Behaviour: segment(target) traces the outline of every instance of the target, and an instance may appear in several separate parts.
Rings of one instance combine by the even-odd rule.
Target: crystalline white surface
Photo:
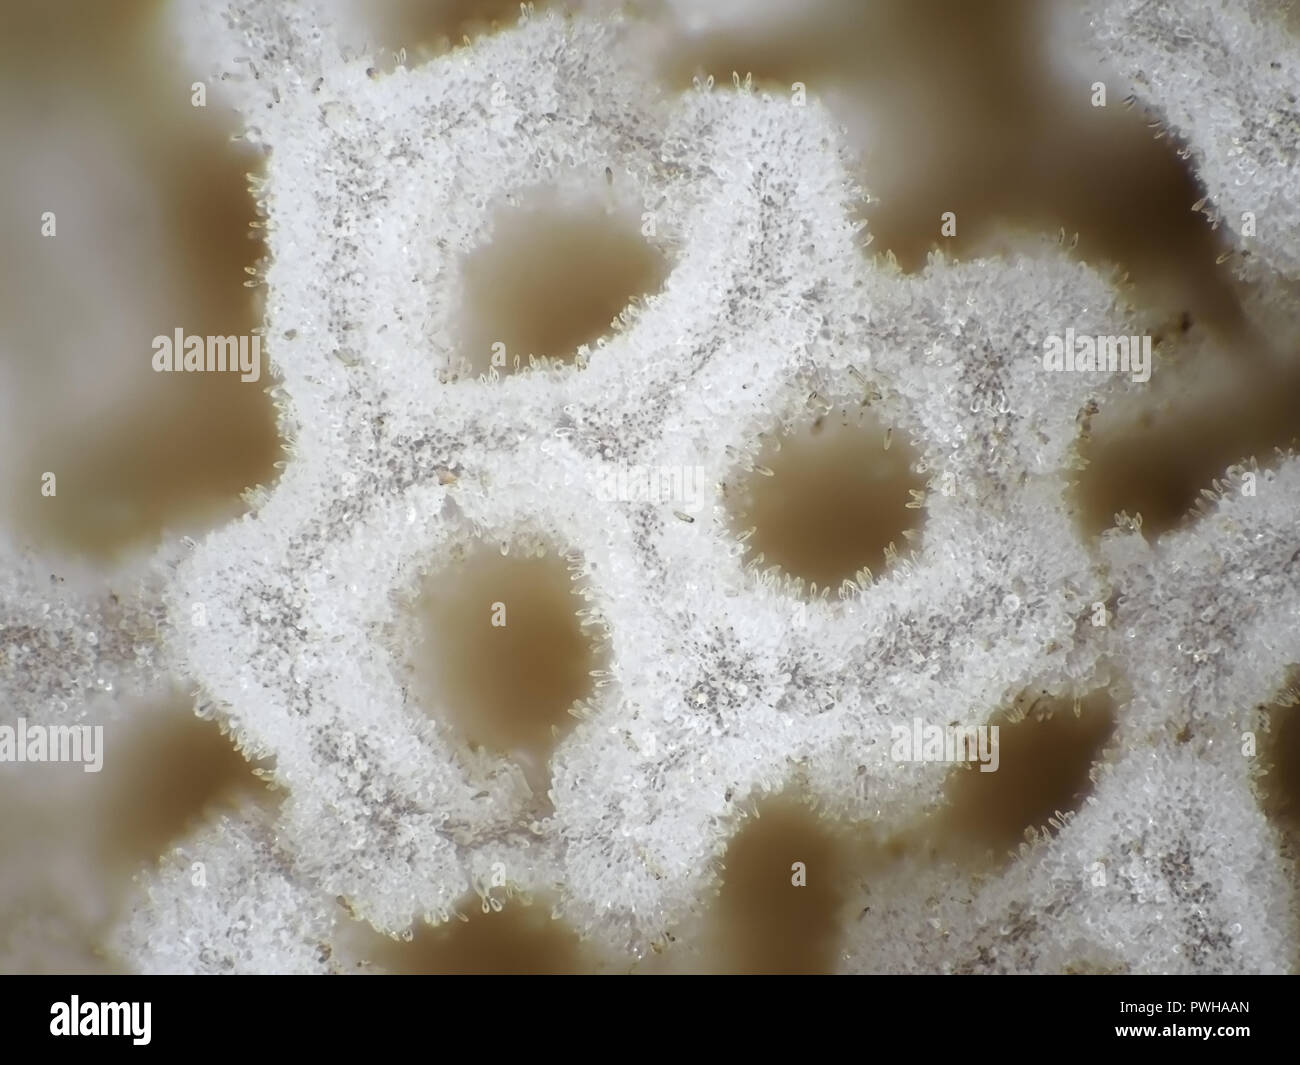
[[[273,828],[262,815],[239,820],[223,815],[168,855],[152,878],[142,903],[123,923],[117,935],[134,953],[141,970],[159,973],[309,973],[330,971],[331,942],[338,922],[338,908],[294,878],[290,861],[276,845]]]
[[[1250,255],[1239,268],[1247,276],[1258,276],[1261,267],[1294,279],[1300,278],[1300,254],[1294,238],[1300,223],[1300,68],[1296,55],[1297,28],[1290,0],[1177,0],[1090,0],[1083,6],[1088,18],[1088,37],[1117,74],[1128,81],[1143,103],[1152,107],[1188,142],[1194,165],[1209,194],[1206,210],[1237,236],[1237,246]],[[1242,236],[1244,213],[1252,214],[1257,233]]]
[[[1288,972],[1294,959],[1290,889],[1296,870],[1278,860],[1276,830],[1265,820],[1252,791],[1253,759],[1243,756],[1243,734],[1263,729],[1254,708],[1270,700],[1283,680],[1282,666],[1300,656],[1300,606],[1296,598],[1295,518],[1300,499],[1300,462],[1290,459],[1276,472],[1259,473],[1258,497],[1243,497],[1238,478],[1196,529],[1168,536],[1154,550],[1135,532],[1106,534],[1102,545],[1109,579],[1121,592],[1114,625],[1107,629],[1106,653],[1133,687],[1088,801],[1058,832],[1037,841],[999,877],[974,885],[957,869],[899,863],[870,886],[871,922],[847,922],[846,966],[856,970],[1059,972],[1070,967],[1132,972]]]
[[[1087,804],[995,878],[900,861],[869,886],[871,921],[844,921],[843,970],[1050,971],[1081,965],[1137,971],[1278,971],[1296,956],[1277,834],[1259,811],[1240,737],[1300,653],[1300,564],[1294,559],[1300,464],[1288,458],[1243,497],[1237,469],[1207,517],[1151,547],[1131,530],[1086,543],[1065,502],[1083,412],[1133,388],[1116,376],[1043,373],[1044,335],[1145,333],[1118,278],[1070,261],[1052,244],[1035,256],[954,264],[937,257],[914,278],[870,263],[846,209],[861,195],[827,111],[729,84],[661,97],[616,19],[535,17],[421,67],[375,76],[370,59],[338,56],[326,8],[232,3],[192,31],[221,62],[254,141],[269,148],[266,350],[284,384],[277,397],[294,457],[251,516],[214,532],[181,558],[161,557],[129,608],[161,633],[111,659],[191,677],[251,756],[272,755],[284,800],[273,825],[260,810],[214,822],[175,850],[141,886],[115,944],[140,969],[166,971],[328,970],[335,898],[388,934],[446,914],[500,862],[520,889],[557,893],[564,918],[607,951],[640,953],[667,928],[687,926],[714,884],[712,866],[738,822],[736,797],[806,781],[827,812],[887,829],[933,809],[946,766],[899,766],[889,758],[890,725],[921,718],[975,725],[1026,687],[1083,691],[1123,674],[1132,690]],[[570,553],[611,644],[611,676],[551,759],[550,808],[512,763],[453,746],[404,687],[402,595],[479,532],[515,546],[549,542]],[[875,412],[919,449],[929,483],[919,550],[875,582],[802,606],[779,577],[745,570],[719,494],[688,524],[664,506],[599,502],[599,480],[613,463],[703,466],[710,486],[744,472],[762,432],[806,416],[809,392],[856,404],[866,380]],[[461,255],[489,239],[494,206],[541,185],[653,214],[670,278],[579,363],[482,382],[449,375]],[[77,711],[104,654],[74,642],[100,614],[65,600],[38,631],[74,641],[58,663],[29,649],[30,675],[2,679],[31,717]],[[1194,125],[1182,96],[1155,79],[1150,91],[1206,152],[1203,174],[1225,206],[1295,217],[1295,165],[1259,157],[1248,192],[1231,175],[1219,124]],[[37,574],[13,589],[6,625],[33,625],[46,613]],[[1295,243],[1260,236],[1260,257],[1295,277]],[[1247,153],[1295,150],[1273,127],[1243,136]],[[1121,596],[1111,628],[1087,624],[1093,603]],[[1242,80],[1243,95],[1278,88]],[[1095,21],[1118,27],[1114,5]]]

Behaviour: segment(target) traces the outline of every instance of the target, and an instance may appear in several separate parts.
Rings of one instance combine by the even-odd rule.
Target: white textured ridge
[[[1292,279],[1300,278],[1300,248],[1294,236],[1300,229],[1300,86],[1295,4],[1286,0],[1086,0],[1091,40],[1117,73],[1127,79],[1144,104],[1157,107],[1174,132],[1186,139],[1197,171],[1209,193],[1205,211],[1237,236],[1237,248],[1246,254],[1242,271],[1247,276],[1257,275],[1255,257],[1267,269]],[[1240,236],[1245,212],[1254,215],[1256,235]]]
[[[337,970],[342,908],[396,937],[420,920],[443,921],[503,863],[515,889],[544,896],[614,969],[699,917],[747,798],[798,786],[826,812],[883,836],[934,811],[949,767],[893,762],[889,727],[916,719],[976,726],[1028,688],[1068,694],[1119,685],[1125,697],[1086,803],[994,876],[904,858],[847,892],[841,971],[1286,971],[1295,964],[1294,869],[1256,797],[1257,768],[1240,741],[1300,655],[1300,458],[1231,468],[1199,520],[1150,544],[1128,524],[1089,542],[1067,503],[1087,414],[1138,388],[1126,375],[1043,371],[1045,335],[1151,333],[1118,274],[1073,261],[1053,242],[1036,254],[955,264],[938,255],[915,277],[864,256],[849,152],[827,109],[728,81],[673,96],[656,89],[618,17],[536,15],[418,67],[375,73],[372,57],[342,58],[324,8],[237,2],[209,7],[201,34],[215,38],[252,141],[268,148],[265,352],[283,383],[276,396],[292,459],[250,515],[164,556],[120,605],[55,602],[34,565],[8,593],[0,626],[30,628],[29,653],[0,692],[33,719],[77,720],[107,667],[127,681],[164,669],[188,679],[250,758],[272,757],[282,803],[210,820],[142,878],[113,946],[139,970],[219,973]],[[566,552],[609,648],[609,670],[555,750],[546,797],[515,762],[458,745],[410,689],[403,596],[478,535],[518,551],[546,543]],[[1098,3],[1093,16],[1103,45],[1195,144],[1200,171],[1230,226],[1243,209],[1260,213],[1259,237],[1242,239],[1276,273],[1300,278],[1295,42],[1220,4]],[[654,243],[671,266],[663,290],[625,310],[608,337],[569,365],[543,365],[496,380],[456,372],[461,255],[489,241],[496,206],[543,186],[655,217]],[[804,602],[783,575],[746,567],[719,486],[753,468],[761,433],[806,419],[812,402],[858,405],[866,393],[881,422],[912,441],[928,486],[917,550],[880,574]],[[668,504],[600,502],[602,477],[616,463],[702,467],[712,495],[686,522]],[[1184,42],[1170,22],[1257,57],[1231,78],[1199,44],[1158,62],[1136,27]],[[79,634],[100,617],[121,645],[89,647]],[[1261,109],[1277,119],[1263,124],[1219,108]],[[1110,625],[1090,624],[1095,602],[1111,602]],[[1222,86],[1214,106],[1185,85]]]

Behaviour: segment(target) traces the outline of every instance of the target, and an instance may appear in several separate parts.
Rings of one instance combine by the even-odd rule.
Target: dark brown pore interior
[[[1292,665],[1286,672],[1286,678],[1277,699],[1266,707],[1269,723],[1269,733],[1258,744],[1265,772],[1260,783],[1261,804],[1266,813],[1300,845],[1300,665]]]
[[[425,639],[419,660],[414,663],[422,701],[465,742],[500,754],[512,754],[541,767],[549,757],[557,739],[575,723],[569,707],[592,692],[591,672],[601,656],[575,613],[583,606],[564,558],[554,553],[540,557],[502,556],[496,544],[479,542],[457,563],[431,575],[423,584],[415,609]]]
[[[129,728],[113,730],[113,759],[107,759],[99,793],[105,824],[100,837],[108,864],[118,865],[129,874],[155,860],[171,844],[217,807],[233,808],[244,801],[272,802],[272,793],[216,723],[195,717],[191,699],[177,692],[155,702],[156,709],[138,718]]]
[[[786,795],[760,802],[757,815],[743,821],[722,858],[722,885],[710,918],[712,953],[705,966],[718,971],[753,973],[818,973],[833,970],[840,933],[838,908],[850,886],[851,853],[841,829],[821,820],[810,809]]]
[[[784,433],[774,433],[760,451],[756,464],[767,472],[748,473],[728,490],[732,529],[740,536],[751,527],[755,530],[747,542],[748,558],[764,557],[760,568],[777,565],[784,573],[833,592],[865,566],[878,578],[886,570],[886,549],[892,542],[901,556],[912,549],[903,531],[920,529],[922,510],[907,507],[915,501],[908,491],[923,493],[925,480],[912,469],[918,456],[902,432],[888,432],[867,410],[847,409],[808,419]]]
[[[369,2],[363,10],[369,22],[367,40],[380,48],[398,49],[405,48],[408,52],[408,64],[426,60],[463,44],[465,37],[472,39],[497,27],[512,26],[520,17],[520,0],[389,0],[382,4]],[[535,9],[541,12],[554,5],[545,0],[533,0]]]
[[[420,923],[408,944],[375,935],[366,936],[368,959],[386,971],[399,974],[570,974],[585,971],[583,951],[577,935],[562,921],[550,918],[550,906],[538,900],[527,906],[517,900],[505,900],[499,912],[490,908],[485,914],[477,897],[466,900],[460,909],[467,921],[457,918],[435,927]]]
[[[626,210],[607,210],[597,195],[578,203],[561,203],[535,190],[523,196],[520,207],[497,209],[492,239],[466,256],[462,269],[465,302],[462,314],[461,356],[478,375],[495,365],[502,374],[528,368],[531,356],[571,362],[579,348],[613,332],[612,321],[632,300],[660,289],[668,271],[664,258],[641,236],[639,216]]]
[[[1021,707],[1035,707],[1025,718],[1013,722],[1007,710],[994,715],[988,724],[998,726],[998,769],[984,774],[976,763],[961,764],[951,771],[945,786],[946,807],[932,828],[944,848],[971,859],[989,853],[996,864],[1003,861],[1024,839],[1025,829],[1044,829],[1057,812],[1074,812],[1091,789],[1090,771],[1116,726],[1115,701],[1102,690],[1079,699],[1079,715],[1074,712],[1074,699],[1060,697],[1022,698]]]

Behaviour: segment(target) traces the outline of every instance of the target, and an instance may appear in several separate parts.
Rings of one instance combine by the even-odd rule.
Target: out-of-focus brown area
[[[1283,840],[1283,854],[1293,861],[1300,857],[1300,664],[1293,664],[1286,670],[1280,689],[1270,704],[1262,708],[1268,731],[1262,736],[1254,737],[1262,772],[1257,784],[1261,808],[1280,832]],[[1292,920],[1297,921],[1295,914],[1300,908],[1300,881],[1295,884]],[[1295,965],[1300,970],[1300,956]]]
[[[388,972],[399,974],[572,974],[590,970],[590,964],[576,935],[564,922],[551,918],[549,906],[538,901],[526,906],[517,900],[505,900],[500,911],[483,912],[479,899],[467,900],[461,910],[467,921],[456,918],[441,926],[418,925],[411,942],[399,942],[371,933],[365,936],[367,959]]]
[[[249,764],[215,723],[195,717],[190,699],[176,691],[132,724],[112,731],[114,759],[103,775],[104,826],[99,836],[107,866],[117,866],[124,879],[153,860],[204,816],[220,805],[234,806],[242,799],[269,801],[270,793]]]
[[[165,530],[194,532],[241,512],[244,489],[273,481],[280,452],[264,346],[260,382],[242,382],[232,373],[155,373],[152,339],[182,327],[187,335],[247,335],[260,324],[260,302],[243,271],[264,253],[248,224],[257,217],[245,174],[260,169],[261,158],[231,141],[237,123],[209,85],[206,109],[191,106],[191,83],[202,78],[183,67],[165,35],[159,2],[84,4],[58,0],[9,0],[0,14],[0,135],[8,146],[0,156],[0,227],[7,250],[0,300],[0,359],[10,384],[4,518],[24,541],[46,550],[110,561],[156,543]],[[42,236],[42,214],[55,213],[56,235]],[[55,496],[42,495],[42,474],[55,474]]]
[[[103,726],[100,771],[85,773],[82,764],[0,765],[0,802],[7,814],[0,824],[0,899],[20,909],[22,922],[12,922],[13,913],[0,913],[0,956],[6,971],[84,973],[118,971],[122,962],[106,950],[106,938],[123,915],[122,909],[138,875],[209,816],[251,802],[270,806],[278,800],[215,723],[195,717],[192,699],[177,687],[129,700],[125,722]],[[39,943],[26,943],[34,928],[43,928]]]
[[[996,771],[983,773],[976,762],[959,765],[951,771],[945,789],[946,805],[932,829],[944,849],[965,860],[977,860],[989,853],[996,864],[1005,861],[1025,838],[1026,829],[1044,830],[1057,812],[1074,812],[1092,788],[1090,771],[1116,726],[1114,699],[1104,690],[1080,698],[1076,714],[1074,700],[1057,697],[1022,697],[1016,715],[1007,710],[994,715],[987,724],[998,727],[998,765]]]
[[[1279,826],[1295,838],[1296,847],[1300,849],[1300,664],[1289,668],[1278,698],[1265,709],[1268,715],[1270,732],[1259,744],[1264,770],[1260,785],[1262,808]]]
[[[520,0],[358,0],[363,6],[360,10],[368,31],[368,39],[382,48],[407,49],[409,63],[436,57],[461,44],[466,37],[473,39],[494,29],[512,25],[520,16]],[[551,6],[547,0],[533,0],[536,10],[541,11]]]
[[[1094,536],[1113,526],[1116,513],[1141,514],[1143,534],[1150,538],[1185,524],[1194,516],[1192,509],[1201,491],[1223,476],[1227,466],[1255,456],[1263,468],[1275,462],[1277,450],[1295,448],[1300,432],[1300,350],[1293,365],[1221,365],[1213,376],[1213,386],[1197,388],[1187,400],[1154,399],[1137,404],[1135,413],[1103,419],[1099,429],[1081,441],[1080,453],[1089,465],[1080,473],[1074,495],[1082,529]],[[1163,372],[1179,373],[1176,364]]]
[[[731,841],[721,863],[721,888],[711,916],[713,955],[706,964],[711,971],[750,973],[820,973],[834,969],[839,938],[839,907],[851,885],[852,851],[841,828],[824,821],[790,796],[780,796],[760,804],[756,815],[745,822]]]

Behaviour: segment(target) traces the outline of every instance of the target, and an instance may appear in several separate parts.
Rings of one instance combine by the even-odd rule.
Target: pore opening
[[[502,555],[499,547],[478,541],[462,559],[425,579],[415,608],[424,640],[415,669],[425,704],[437,710],[454,732],[470,745],[513,757],[527,765],[545,764],[559,738],[576,722],[568,710],[593,691],[591,673],[603,659],[602,649],[576,613],[585,603],[563,557],[553,553],[540,556]]]
[[[979,763],[964,762],[950,773],[944,787],[946,807],[940,818],[940,836],[949,849],[969,858],[990,852],[998,862],[1024,840],[1026,829],[1042,829],[1058,811],[1066,814],[1078,808],[1092,788],[1090,773],[1116,726],[1115,703],[1108,691],[1098,690],[1080,699],[1049,696],[1043,692],[1023,694],[1012,707],[997,712],[988,723],[998,728],[996,747],[996,770],[983,772]]]
[[[1255,456],[1263,467],[1276,460],[1276,449],[1291,447],[1300,435],[1300,407],[1293,399],[1300,391],[1300,361],[1290,367],[1276,368],[1238,364],[1190,400],[1144,403],[1141,409],[1111,416],[1104,410],[1079,449],[1088,466],[1080,472],[1074,494],[1078,522],[1085,533],[1093,537],[1112,527],[1117,514],[1140,515],[1143,535],[1150,539],[1194,521],[1200,494],[1231,465]]]
[[[734,836],[723,858],[722,885],[710,920],[718,970],[740,973],[824,973],[833,970],[840,935],[839,912],[852,860],[843,834],[794,799],[781,797],[766,800]]]
[[[130,725],[114,731],[116,751],[105,762],[102,784],[108,789],[101,796],[104,813],[101,837],[107,862],[126,869],[157,859],[166,848],[215,808],[234,807],[245,801],[269,801],[273,793],[254,770],[268,766],[250,764],[215,722],[197,718],[188,699],[176,692]]]
[[[868,411],[834,411],[769,441],[757,457],[755,469],[729,493],[733,530],[742,537],[752,529],[746,543],[749,560],[762,556],[762,565],[776,565],[789,576],[824,589],[833,588],[865,568],[878,576],[898,553],[908,553],[919,535],[924,482],[914,469],[918,456],[903,433],[883,427]]]
[[[491,240],[470,253],[463,262],[464,306],[462,312],[460,356],[476,375],[494,368],[503,375],[530,367],[530,357],[572,363],[579,348],[612,333],[614,320],[633,299],[659,291],[668,273],[666,259],[642,236],[640,216],[628,209],[608,207],[596,198],[567,204],[550,194],[534,194],[522,206],[498,208]]]

